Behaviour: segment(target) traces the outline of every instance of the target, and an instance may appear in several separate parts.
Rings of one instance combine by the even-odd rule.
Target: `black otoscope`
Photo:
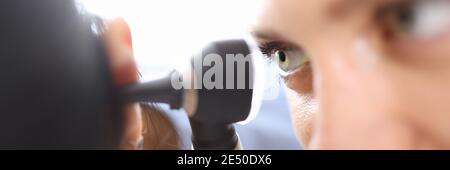
[[[110,71],[102,38],[97,33],[103,29],[99,20],[90,16],[80,16],[79,11],[72,1],[41,0],[40,2],[20,0],[0,2],[0,20],[10,22],[0,27],[0,88],[0,149],[116,149],[122,140],[123,122],[123,115],[120,111],[123,105],[123,99],[127,102],[144,102],[167,103],[174,109],[185,109],[189,115],[193,136],[193,145],[195,149],[239,149],[239,140],[232,124],[245,120],[249,115],[255,93],[252,87],[253,59],[246,57],[245,62],[232,60],[236,58],[226,54],[239,54],[243,56],[250,54],[249,46],[242,40],[225,41],[212,43],[203,50],[203,54],[193,58],[188,72],[192,72],[193,76],[183,76],[183,83],[201,84],[202,88],[176,88],[172,81],[186,72],[174,72],[165,78],[158,80],[126,87],[115,87]],[[216,75],[210,78],[217,80],[223,77],[222,88],[213,88],[203,87],[202,78],[209,77],[210,70],[223,69],[223,76]],[[208,63],[210,59],[221,59],[223,63],[219,62],[205,65],[201,63]],[[206,54],[216,54],[216,57],[209,58]],[[238,86],[244,77],[244,87]],[[226,63],[232,63],[233,67],[226,67]],[[200,70],[195,67],[200,63]],[[235,87],[227,89],[230,84]],[[242,70],[241,63],[246,65]]]
[[[239,122],[246,120],[250,113],[254,92],[253,88],[254,80],[254,59],[250,56],[251,51],[246,41],[242,40],[229,40],[212,43],[202,50],[202,55],[195,56],[191,61],[191,68],[184,73],[175,71],[164,78],[146,83],[138,84],[126,88],[125,93],[126,97],[129,102],[141,102],[166,103],[170,105],[171,109],[185,109],[188,114],[192,130],[192,140],[194,149],[202,150],[215,149],[225,150],[240,149],[240,143],[233,124]],[[202,81],[211,69],[222,69],[223,72],[221,85],[210,88],[205,87]],[[192,86],[189,88],[182,88],[174,87],[173,83],[181,80],[185,85]],[[203,63],[212,59],[220,59],[222,63],[216,62],[213,64],[205,64]],[[215,75],[211,78],[218,80],[221,76]],[[193,73],[186,76],[188,72]],[[198,83],[196,88],[194,83]],[[216,54],[214,56],[207,54]]]

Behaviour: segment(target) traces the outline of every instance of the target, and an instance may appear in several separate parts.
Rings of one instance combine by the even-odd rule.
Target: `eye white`
[[[426,0],[422,1],[418,1],[413,7],[414,13],[416,20],[413,26],[413,30],[415,35],[421,38],[429,38],[435,36],[440,33],[446,30],[450,24],[450,1],[444,0]]]
[[[300,67],[308,61],[308,58],[301,51],[291,49],[293,50],[279,50],[275,52],[273,57],[278,65],[280,72],[281,75],[284,76],[290,74]]]

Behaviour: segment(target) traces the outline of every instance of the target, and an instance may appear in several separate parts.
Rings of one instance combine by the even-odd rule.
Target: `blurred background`
[[[207,43],[215,40],[241,38],[248,38],[251,25],[255,20],[262,5],[260,0],[77,0],[81,7],[106,19],[117,17],[121,17],[128,21],[132,31],[134,54],[140,71],[142,75],[142,81],[147,81],[163,77],[175,68],[187,63],[187,60]],[[264,100],[263,104],[257,117],[251,123],[244,125],[236,125],[244,149],[302,149],[295,137],[290,119],[287,105],[283,91],[283,84],[272,75],[267,75],[272,93],[277,95],[269,100]],[[169,111],[168,106],[160,106],[167,110],[171,118],[176,122],[178,131],[182,137],[182,144],[184,149],[190,149],[190,128],[186,114],[182,111]]]

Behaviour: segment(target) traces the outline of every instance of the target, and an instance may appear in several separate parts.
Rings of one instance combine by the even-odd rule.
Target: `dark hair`
[[[122,104],[113,85],[112,80],[106,60],[105,51],[99,38],[94,34],[91,21],[80,15],[73,1],[69,0],[42,0],[36,1],[22,0],[0,1],[0,19],[2,23],[0,30],[0,149],[113,149],[118,148],[122,134],[123,126],[121,108]]]

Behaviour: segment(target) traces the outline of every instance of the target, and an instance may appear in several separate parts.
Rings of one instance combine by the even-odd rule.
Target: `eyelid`
[[[421,0],[396,0],[392,1],[384,2],[382,3],[377,5],[375,12],[375,17],[378,22],[383,23],[384,23],[383,19],[392,12],[399,9],[403,8],[403,7],[412,5],[416,3],[418,2],[416,1],[423,1]]]
[[[288,43],[280,41],[269,41],[265,42],[259,42],[259,47],[262,53],[268,57],[272,57],[270,56],[275,53],[278,50],[290,50],[301,49],[293,45],[291,44],[293,43]]]
[[[409,1],[401,1],[394,3],[390,3],[379,7],[376,14],[376,22],[383,27],[381,27],[388,38],[397,38],[400,36],[395,36],[391,28],[392,24],[389,17],[396,14],[399,10],[406,8],[411,8],[416,12],[422,12],[420,16],[415,16],[419,20],[421,24],[417,24],[413,25],[414,29],[410,31],[410,33],[401,35],[401,38],[408,38],[414,36],[413,38],[419,38],[423,39],[425,38],[429,39],[435,37],[437,32],[444,32],[445,28],[450,22],[440,22],[429,23],[430,19],[429,8],[432,7],[441,7],[440,10],[434,11],[433,10],[434,14],[438,12],[446,11],[441,8],[448,9],[449,0],[413,0]],[[425,9],[429,13],[423,13],[423,7],[425,4]],[[436,22],[436,15],[435,15],[431,15],[433,20],[434,18]],[[449,17],[448,13],[444,13],[445,17]],[[424,19],[423,14],[428,14]],[[444,3],[444,5],[436,5],[440,3]],[[428,18],[428,24],[423,24],[426,23]],[[442,17],[439,19],[442,21]],[[432,4],[430,7],[430,3]],[[440,24],[442,25],[435,25]]]

